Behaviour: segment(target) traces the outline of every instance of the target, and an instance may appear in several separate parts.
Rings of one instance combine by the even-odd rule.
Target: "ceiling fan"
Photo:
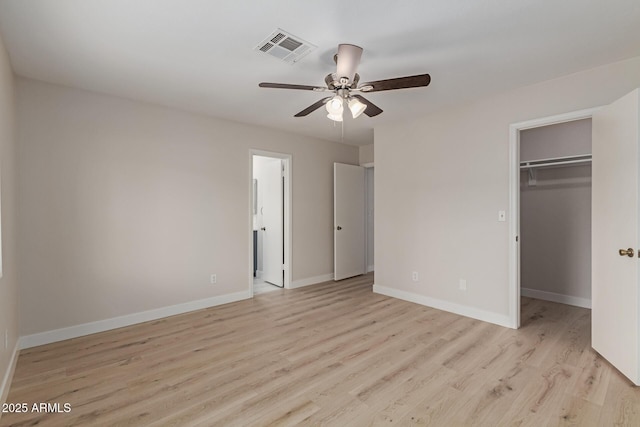
[[[375,81],[359,84],[360,76],[356,72],[363,50],[362,48],[351,44],[340,44],[337,53],[334,57],[337,67],[336,73],[328,74],[325,78],[326,87],[262,82],[258,87],[282,89],[309,90],[317,92],[334,92],[332,96],[325,97],[296,114],[294,117],[303,117],[325,105],[328,113],[327,118],[339,122],[343,121],[344,104],[346,103],[355,119],[363,113],[370,117],[378,116],[383,110],[359,94],[416,87],[425,87],[429,85],[431,79],[429,74],[423,74]]]

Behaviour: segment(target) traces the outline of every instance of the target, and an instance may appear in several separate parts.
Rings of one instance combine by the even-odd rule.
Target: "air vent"
[[[272,43],[267,43],[261,47],[260,48],[259,50],[266,53],[269,50],[274,46]]]
[[[263,52],[278,59],[288,63],[293,64],[297,62],[317,47],[281,29],[277,29],[260,43],[256,46],[255,50]]]
[[[301,46],[304,44],[290,37],[285,38],[280,44],[280,46],[293,52],[294,51]]]
[[[274,36],[276,37],[271,38],[271,42],[273,43],[277,43],[281,40],[286,37],[286,35],[280,32],[276,32],[278,33]]]

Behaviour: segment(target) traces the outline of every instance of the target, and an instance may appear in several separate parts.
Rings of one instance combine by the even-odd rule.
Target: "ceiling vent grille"
[[[278,59],[287,63],[293,64],[297,62],[316,48],[316,46],[286,32],[280,29],[277,29],[254,48],[255,50],[263,52]]]

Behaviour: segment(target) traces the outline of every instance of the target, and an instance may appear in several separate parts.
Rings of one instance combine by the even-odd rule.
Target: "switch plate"
[[[215,274],[211,274],[210,279],[210,283],[212,284],[216,284],[217,282],[217,275]]]
[[[459,282],[459,289],[463,291],[466,291],[467,289],[467,281],[464,279],[460,279]]]
[[[418,272],[414,272],[416,271],[412,272],[412,279],[415,283],[416,282],[419,280]]]
[[[501,209],[498,213],[498,221],[501,222],[505,222],[506,220],[506,211],[502,210]]]

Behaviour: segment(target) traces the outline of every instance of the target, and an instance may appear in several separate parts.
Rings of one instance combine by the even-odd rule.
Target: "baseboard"
[[[245,291],[222,295],[175,305],[103,320],[68,327],[25,336],[20,339],[20,348],[28,348],[42,345],[123,327],[202,309],[238,301],[251,298],[250,291]]]
[[[18,353],[21,346],[20,343],[20,338],[16,343],[6,371],[1,384],[0,385],[0,406],[5,403],[8,396],[10,386],[13,375],[17,361],[18,357]],[[0,410],[0,418],[2,414]]]
[[[511,323],[508,315],[503,315],[482,310],[472,307],[437,299],[414,293],[373,284],[373,292],[376,293],[411,302],[453,313],[463,316],[495,324],[501,326],[511,328]]]
[[[367,271],[367,273],[375,271],[374,270],[374,265],[370,265],[368,266],[367,267],[366,273]]]
[[[293,289],[316,284],[333,280],[334,276],[333,273],[326,274],[302,279],[295,280],[291,282],[289,288]]]
[[[521,296],[534,298],[537,299],[554,302],[591,309],[591,301],[590,299],[572,296],[550,292],[537,290],[528,288],[521,288]]]

